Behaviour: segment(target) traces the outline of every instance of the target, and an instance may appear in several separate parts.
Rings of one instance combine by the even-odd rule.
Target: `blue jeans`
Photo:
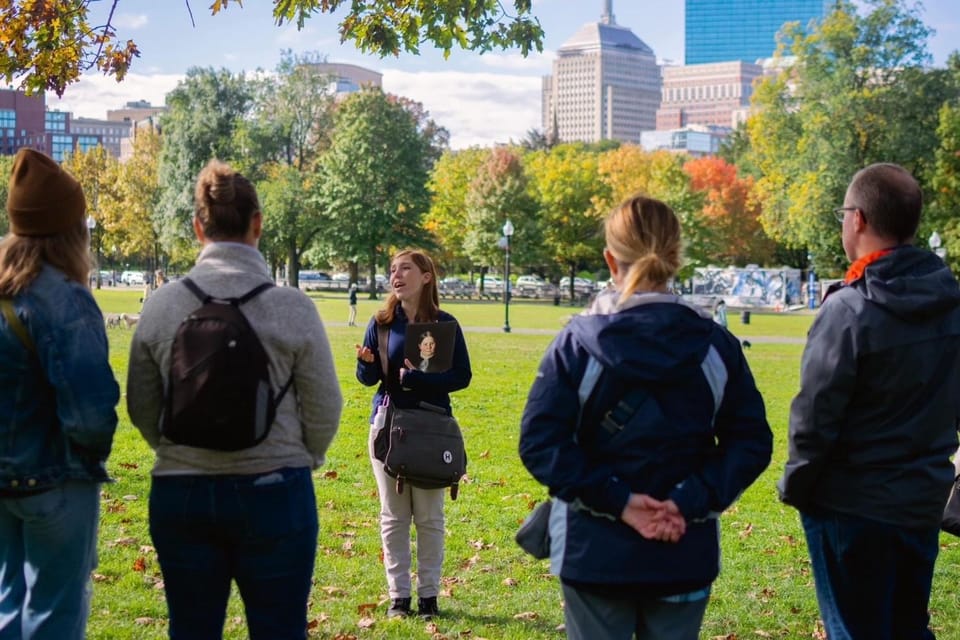
[[[244,606],[251,640],[306,639],[307,608],[317,544],[318,519],[310,469],[288,468],[258,475],[154,476],[150,496],[150,530],[164,579],[169,616],[169,634],[172,639],[208,639],[221,637],[232,580],[236,581]]]
[[[82,640],[89,611],[90,597],[90,576],[97,563],[96,547],[99,504],[99,483],[82,481],[65,483],[51,490],[30,497],[0,499],[0,640]]]
[[[938,529],[909,529],[840,513],[820,511],[801,513],[813,572],[818,603],[829,640],[932,640],[935,636],[929,629],[928,606],[935,562],[938,554]]]

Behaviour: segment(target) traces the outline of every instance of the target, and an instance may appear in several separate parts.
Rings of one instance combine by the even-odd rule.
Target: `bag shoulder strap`
[[[607,411],[601,421],[601,426],[610,433],[621,431],[648,397],[649,393],[641,387],[635,387],[626,392],[613,408]],[[577,431],[581,430],[583,426],[583,414],[586,403],[593,391],[603,371],[603,365],[591,354],[578,389],[578,395],[580,406]]]
[[[24,346],[31,354],[36,355],[36,350],[35,345],[28,331],[16,313],[12,300],[8,298],[2,298],[0,301],[0,307],[8,325]]]
[[[388,378],[388,346],[390,330],[388,325],[382,324],[377,324],[378,348],[380,358],[381,368],[383,372],[385,385]]]

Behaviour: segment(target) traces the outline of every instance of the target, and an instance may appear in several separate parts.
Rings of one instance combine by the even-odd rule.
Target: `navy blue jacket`
[[[862,277],[830,293],[810,329],[801,367],[801,389],[790,407],[789,456],[779,487],[781,500],[803,511],[827,510],[910,528],[938,528],[955,471],[949,459],[957,448],[957,427],[960,416],[960,286],[946,265],[931,252],[905,245],[869,264]]]
[[[466,388],[471,381],[472,373],[469,356],[461,328],[457,322],[452,364],[449,370],[437,373],[411,370],[405,375],[403,387],[400,386],[398,378],[400,368],[404,367],[404,352],[405,334],[408,320],[399,304],[389,330],[388,351],[390,379],[385,386],[380,361],[378,330],[375,317],[370,320],[365,333],[363,345],[371,349],[375,357],[371,364],[358,359],[356,374],[358,381],[367,386],[380,385],[373,399],[370,420],[372,424],[377,407],[388,389],[393,405],[402,408],[416,408],[421,401],[446,409],[447,413],[452,415],[449,393]],[[457,321],[452,315],[440,310],[438,321]]]
[[[661,294],[634,295],[621,307],[615,304],[616,291],[599,295],[591,314],[574,317],[545,353],[524,410],[519,450],[525,466],[556,498],[551,516],[551,569],[566,581],[579,584],[648,586],[663,593],[680,593],[709,585],[719,572],[718,514],[730,506],[769,464],[773,438],[766,420],[764,405],[736,337],[676,296]],[[687,531],[677,544],[647,540],[619,519],[631,492],[673,499],[687,520]],[[599,426],[604,415],[630,390],[640,388],[648,394],[622,431],[612,434]],[[578,387],[591,356],[603,365],[603,372],[583,409],[582,426],[578,429]]]

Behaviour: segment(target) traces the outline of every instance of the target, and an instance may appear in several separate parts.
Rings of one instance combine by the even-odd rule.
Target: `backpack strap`
[[[238,298],[222,298],[224,299],[215,298],[202,290],[193,280],[188,277],[185,277],[180,280],[204,305],[213,300],[222,300],[236,306],[242,305],[269,288],[276,286],[271,282],[265,282],[255,287]]]
[[[386,385],[388,378],[388,346],[390,329],[388,325],[377,324],[378,348],[385,385]]]
[[[28,331],[16,313],[12,300],[8,298],[0,298],[0,307],[8,325],[26,349],[33,355],[37,355],[35,345]]]
[[[643,387],[635,387],[630,390],[619,400],[615,406],[606,412],[601,421],[601,426],[610,433],[620,432],[650,395]],[[578,397],[580,401],[580,411],[578,419],[578,433],[582,427],[584,409],[587,401],[592,393],[603,371],[603,366],[592,354],[589,359],[578,389]]]

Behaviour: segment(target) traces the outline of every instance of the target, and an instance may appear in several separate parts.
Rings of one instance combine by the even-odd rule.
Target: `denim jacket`
[[[35,343],[36,355],[28,350],[0,315],[0,477],[0,494],[9,496],[50,488],[68,480],[105,481],[109,479],[105,468],[117,422],[116,405],[119,399],[119,388],[109,364],[107,340],[102,315],[90,292],[80,284],[68,280],[62,272],[45,264],[38,276],[14,301],[15,311]]]

